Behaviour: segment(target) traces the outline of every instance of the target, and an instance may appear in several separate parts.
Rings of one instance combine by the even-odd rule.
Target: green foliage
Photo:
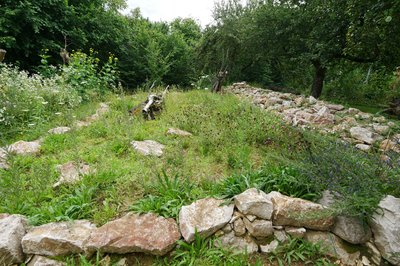
[[[200,188],[187,178],[182,180],[177,176],[170,179],[164,171],[162,176],[159,175],[154,185],[151,185],[149,189],[150,193],[142,199],[136,202],[130,209],[136,212],[141,213],[153,212],[165,217],[171,217],[177,219],[180,210],[182,206],[190,204],[202,196],[204,192]]]
[[[81,98],[78,93],[71,84],[66,83],[63,77],[59,75],[54,76],[50,78],[45,78],[39,75],[34,75],[30,76],[28,73],[7,65],[0,65],[0,130],[2,134],[1,138],[6,139],[17,133],[26,131],[31,127],[39,125],[53,117],[63,112],[76,107],[81,103]]]
[[[91,49],[89,55],[79,52],[72,53],[70,57],[70,63],[62,68],[62,75],[66,83],[71,85],[79,94],[84,100],[88,100],[98,95],[103,95],[108,91],[115,89],[117,85],[116,83],[117,77],[116,64],[118,60],[112,55],[110,55],[107,62],[103,66],[99,66],[100,59],[96,58],[96,53]]]
[[[337,208],[339,213],[344,213],[351,216],[358,216],[364,218],[370,217],[375,210],[379,202],[383,196],[388,194],[396,196],[400,195],[399,185],[400,183],[400,171],[399,166],[394,162],[398,162],[399,156],[391,153],[389,162],[385,162],[380,159],[380,154],[368,153],[364,153],[353,147],[348,144],[344,144],[336,141],[326,141],[316,145],[310,146],[308,153],[305,157],[305,159],[302,171],[309,179],[308,183],[315,186],[317,191],[330,190],[337,196],[338,200]]]
[[[269,255],[269,260],[272,262],[277,261],[280,266],[286,265],[290,265],[293,263],[301,263],[301,265],[314,265],[323,266],[334,265],[329,259],[325,253],[323,248],[318,244],[313,244],[302,239],[298,238],[290,238],[287,243],[280,243],[278,247]]]
[[[160,261],[160,265],[174,265],[178,266],[185,265],[191,266],[198,265],[221,265],[228,266],[251,265],[249,261],[248,255],[244,254],[234,254],[234,251],[216,247],[216,241],[212,239],[208,239],[202,238],[199,234],[195,234],[195,240],[191,243],[187,243],[183,241],[178,241],[178,247],[174,252],[172,258],[166,258],[162,261]]]
[[[272,191],[277,191],[289,196],[311,200],[318,196],[314,186],[307,178],[294,168],[286,167],[270,167],[264,166],[257,170],[252,170],[239,174],[235,174],[223,179],[216,190],[220,192],[223,197],[232,197],[241,193],[250,188],[256,188],[268,193]]]

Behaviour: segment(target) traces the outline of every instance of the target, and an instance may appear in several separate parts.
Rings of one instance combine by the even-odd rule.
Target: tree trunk
[[[311,93],[313,97],[318,98],[319,98],[322,92],[324,80],[325,79],[326,69],[321,63],[319,59],[315,60],[313,60],[312,63],[315,69],[315,74],[312,86]]]

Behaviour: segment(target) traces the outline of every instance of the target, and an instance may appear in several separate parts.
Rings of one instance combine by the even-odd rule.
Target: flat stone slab
[[[162,156],[165,146],[155,141],[151,140],[146,140],[144,141],[132,141],[131,144],[135,150],[145,156],[155,156],[159,157]]]
[[[240,212],[246,215],[253,215],[258,217],[262,219],[271,219],[273,210],[272,202],[263,191],[258,190],[255,188],[251,188],[240,194],[234,197],[234,201],[236,206]]]
[[[361,127],[354,127],[350,129],[351,138],[352,137],[357,140],[361,141],[367,144],[372,144],[376,141],[376,137],[373,132],[368,129]]]
[[[84,244],[88,239],[94,229],[96,229],[95,225],[85,220],[76,220],[78,221],[51,223],[32,228],[22,239],[22,247],[25,254],[33,254],[45,256],[63,256],[82,253],[84,252]]]
[[[86,245],[87,250],[89,253],[97,251],[108,253],[124,254],[138,252],[142,252],[154,255],[163,256],[174,248],[181,236],[179,232],[177,222],[173,219],[168,219],[152,214],[147,214],[141,215],[130,213],[121,218],[110,222],[95,230]]]
[[[12,144],[8,147],[6,148],[10,151],[8,152],[14,153],[19,155],[36,154],[40,152],[41,142],[40,140],[35,140],[37,141],[26,142],[28,141],[19,141]]]
[[[167,132],[168,135],[174,135],[181,136],[185,137],[192,136],[192,133],[178,129],[174,128],[169,128]]]
[[[63,184],[71,184],[75,183],[79,181],[83,178],[83,176],[87,175],[93,172],[88,164],[82,163],[78,163],[71,161],[63,165],[58,165],[57,169],[60,173],[59,181],[53,185],[53,187],[57,187]]]
[[[288,226],[303,227],[315,230],[325,231],[329,230],[334,224],[335,218],[326,212],[326,208],[319,204],[315,203],[305,200],[297,198],[293,198],[285,196],[278,192],[272,192],[267,195],[271,198],[274,207],[273,220],[274,225]]]
[[[24,255],[22,250],[21,241],[25,234],[28,226],[27,220],[22,216],[18,215],[14,215],[2,214],[0,217],[0,265],[9,265],[23,263],[25,255]]]
[[[231,219],[233,214],[234,206],[233,204],[228,205],[224,204],[225,201],[212,198],[205,198],[197,201],[187,206],[183,206],[180,211],[179,216],[180,228],[182,235],[187,242],[192,242],[195,237],[195,231],[201,236],[206,237],[210,236],[226,225]]]
[[[69,127],[58,127],[51,129],[47,132],[50,134],[55,134],[57,135],[64,134],[70,131],[72,129]]]

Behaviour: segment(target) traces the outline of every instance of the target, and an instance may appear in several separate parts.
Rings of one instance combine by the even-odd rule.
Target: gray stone
[[[370,259],[374,264],[375,265],[381,265],[381,254],[377,248],[373,243],[369,242],[368,241],[365,245],[367,249],[368,254]]]
[[[273,241],[266,245],[260,245],[260,249],[261,253],[267,254],[271,253],[275,251],[279,245],[279,242],[277,240],[273,240]]]
[[[374,131],[379,134],[382,135],[387,135],[385,134],[389,133],[390,127],[388,126],[374,124],[373,127]]]
[[[355,265],[360,256],[359,250],[351,253],[347,251],[352,249],[342,240],[338,237],[333,234],[328,232],[312,231],[307,231],[305,236],[305,240],[315,244],[320,244],[322,248],[326,250],[327,254],[331,256],[339,259],[346,265]]]
[[[309,104],[316,104],[317,102],[317,98],[316,100],[313,96],[309,96],[308,100]]]
[[[119,219],[109,222],[95,230],[86,244],[86,249],[89,254],[96,251],[106,253],[125,254],[137,252],[142,252],[153,255],[162,256],[172,250],[181,236],[180,235],[177,223],[174,219],[167,219],[151,213],[142,215],[130,213]]]
[[[285,227],[285,232],[289,235],[294,238],[303,238],[306,232],[306,229],[302,227]]]
[[[53,187],[57,187],[63,184],[72,184],[77,182],[81,180],[84,176],[88,175],[92,172],[94,172],[94,171],[90,169],[90,166],[84,163],[80,163],[72,162],[72,161],[63,165],[57,166],[58,171],[60,172],[59,181],[53,185]]]
[[[275,230],[273,233],[276,240],[277,240],[282,243],[286,242],[289,239],[285,231],[283,230]]]
[[[37,140],[35,141],[28,142],[24,141],[19,141],[11,145],[7,148],[10,151],[8,152],[14,153],[19,155],[36,154],[40,152],[40,149],[41,145],[39,140]]]
[[[225,205],[225,201],[211,198],[205,198],[197,201],[188,206],[183,206],[181,209],[179,214],[180,228],[182,235],[187,242],[192,242],[194,239],[196,230],[199,235],[203,237],[207,237],[211,235],[217,231],[222,228],[231,220],[233,214],[234,204]]]
[[[234,197],[235,204],[239,211],[246,215],[253,215],[263,219],[271,219],[272,214],[273,210],[273,206],[271,201],[263,191],[258,190],[255,188],[251,188],[240,194]]]
[[[167,134],[172,135],[182,136],[184,137],[188,136],[192,136],[192,133],[178,129],[174,128],[169,128],[167,132]]]
[[[66,263],[48,258],[41,256],[35,255],[29,262],[27,265],[28,266],[63,266],[67,265]]]
[[[92,232],[97,227],[88,221],[84,220],[76,220],[78,221],[51,223],[32,228],[22,239],[22,247],[25,254],[33,254],[45,256],[63,256],[73,254],[78,254],[84,252],[84,244]]]
[[[0,148],[0,169],[9,169],[9,166],[7,162],[7,157],[8,153],[6,149],[2,148]]]
[[[143,141],[135,141],[131,142],[131,144],[135,150],[145,156],[155,156],[159,157],[162,156],[165,146],[155,141],[151,140],[147,140]]]
[[[274,234],[274,229],[271,221],[263,220],[256,220],[252,222],[246,219],[244,219],[244,221],[246,228],[249,232],[250,235],[255,237],[258,238],[265,238]]]
[[[311,229],[324,231],[329,229],[333,226],[334,222],[334,218],[330,212],[324,207],[322,205],[305,200],[296,198],[287,197],[278,192],[272,192],[267,195],[272,200],[274,211],[273,220],[273,224],[276,225],[288,226],[303,227]]]
[[[344,107],[343,105],[335,104],[326,104],[327,107],[331,110],[337,111],[341,111],[345,108]]]
[[[240,237],[235,236],[234,232],[230,232],[230,233],[224,235],[220,237],[214,242],[216,247],[222,247],[227,249],[231,249],[236,253],[243,253],[247,252],[247,254],[252,254],[257,252],[258,250],[258,246],[255,242],[250,236]]]
[[[368,129],[361,127],[354,127],[350,129],[351,138],[352,137],[357,140],[359,140],[365,143],[369,144],[373,144],[376,140],[376,138],[373,132]]]
[[[21,245],[21,241],[26,232],[28,226],[27,220],[23,216],[17,215],[9,215],[3,214],[0,218],[0,265],[9,265],[23,263],[24,261],[24,256]]]
[[[234,225],[234,229],[236,237],[237,236],[243,236],[246,232],[246,228],[245,224],[241,218],[240,218],[236,220],[233,225]]]
[[[371,228],[374,235],[375,240],[375,244],[378,249],[384,258],[394,265],[400,265],[400,199],[392,196],[386,196],[379,204],[379,208],[373,216],[371,222]]]
[[[72,129],[69,127],[59,127],[51,129],[47,132],[50,134],[55,134],[57,135],[64,134],[70,131]]]
[[[371,146],[366,144],[356,144],[355,147],[360,150],[363,151],[367,152],[368,151],[371,149]]]
[[[342,216],[337,216],[335,224],[332,230],[333,233],[338,236],[342,239],[350,243],[355,244],[363,244],[367,242],[371,238],[372,234],[368,224],[362,222],[361,218]]]

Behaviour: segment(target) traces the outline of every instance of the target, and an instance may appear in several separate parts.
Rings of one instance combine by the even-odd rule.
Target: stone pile
[[[395,123],[388,121],[384,116],[377,116],[363,112],[354,108],[346,108],[342,105],[334,104],[318,100],[312,97],[306,98],[305,96],[286,93],[282,93],[264,89],[254,88],[243,82],[233,84],[228,90],[241,97],[248,98],[256,105],[263,109],[271,111],[282,117],[289,124],[303,128],[317,130],[324,134],[337,134],[342,139],[353,144],[360,150],[367,151],[373,146],[379,147],[382,151],[392,151],[400,153],[400,136],[399,132],[394,132],[395,128]]]
[[[269,254],[291,238],[302,238],[313,243],[317,243],[324,247],[329,255],[337,259],[339,265],[380,265],[384,259],[394,265],[400,265],[400,199],[390,196],[384,198],[369,224],[360,221],[353,217],[334,217],[328,206],[333,202],[329,199],[330,193],[326,192],[320,204],[296,198],[287,197],[277,192],[265,193],[253,188],[234,197],[233,201],[210,198],[202,199],[181,208],[179,215],[179,224],[173,219],[161,217],[151,213],[142,215],[131,213],[99,227],[85,220],[51,223],[34,227],[29,226],[26,218],[20,215],[0,214],[0,256],[2,265],[10,265],[22,263],[33,266],[44,265],[66,265],[51,258],[81,254],[89,258],[98,251],[108,254],[129,254],[138,252],[158,256],[164,256],[173,250],[181,236],[189,243],[194,241],[197,234],[203,237],[216,236],[215,245],[232,249],[236,252],[261,253]]]

